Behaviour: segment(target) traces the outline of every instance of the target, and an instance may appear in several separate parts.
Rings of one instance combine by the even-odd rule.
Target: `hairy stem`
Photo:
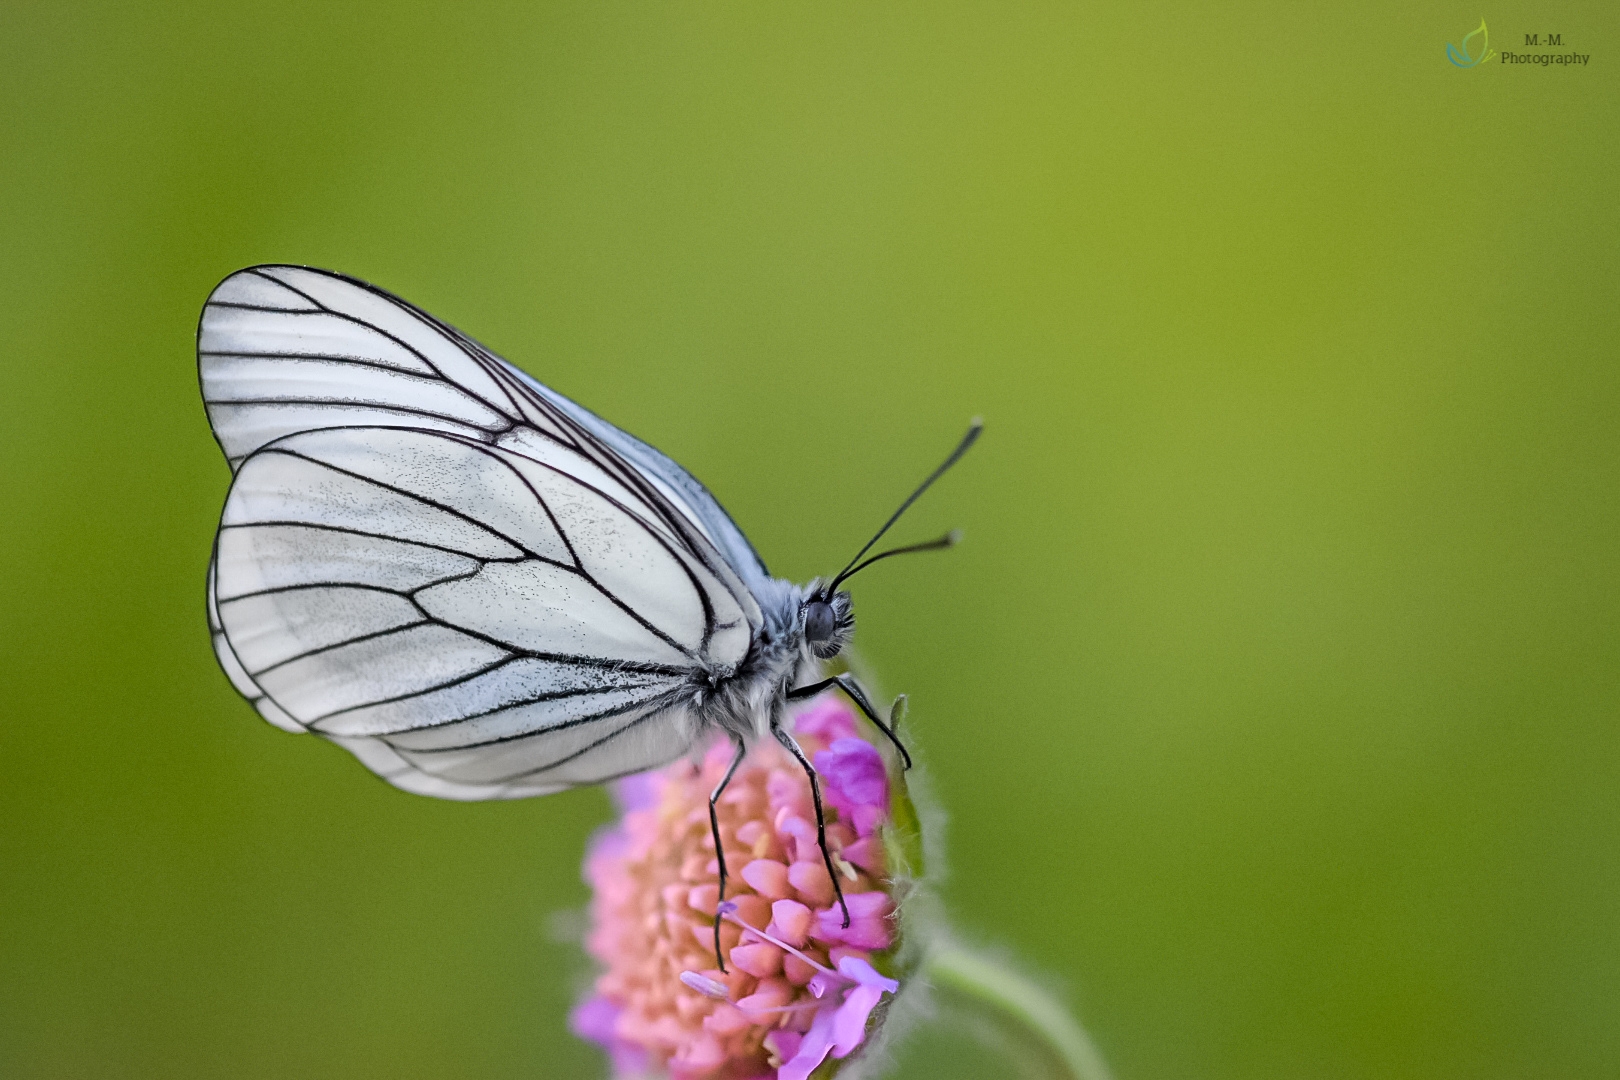
[[[936,988],[954,993],[974,1004],[994,1010],[999,1019],[1034,1037],[1072,1080],[1112,1080],[1112,1074],[1088,1034],[1062,1005],[1031,980],[993,959],[952,944],[941,944],[929,950],[922,972]]]

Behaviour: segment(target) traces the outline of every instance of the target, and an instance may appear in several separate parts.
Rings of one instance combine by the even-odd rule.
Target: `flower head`
[[[795,732],[822,779],[828,845],[851,917],[847,928],[818,844],[810,785],[797,763],[779,746],[763,744],[752,748],[717,807],[729,879],[721,904],[707,799],[728,765],[730,748],[721,742],[698,763],[685,761],[620,782],[615,791],[625,812],[620,824],[597,837],[587,857],[584,874],[594,889],[588,951],[606,967],[590,997],[573,1013],[574,1032],[608,1049],[617,1078],[664,1074],[683,1080],[803,1080],[829,1057],[845,1058],[864,1042],[872,1012],[899,984],[879,972],[897,943],[896,908],[881,828],[889,818],[892,786],[881,754],[857,733],[852,712],[837,701],[820,700],[798,716]],[[719,970],[713,949],[713,919],[719,914],[727,972]]]

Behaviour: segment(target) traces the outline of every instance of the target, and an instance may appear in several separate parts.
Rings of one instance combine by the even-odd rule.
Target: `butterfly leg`
[[[712,793],[709,800],[709,814],[718,867],[718,884],[717,905],[723,901],[728,876],[717,813],[717,803],[729,784],[746,753],[746,745],[740,737],[735,739],[735,753],[723,777]],[[721,916],[718,906],[713,925],[715,955],[720,970],[724,975],[727,971],[722,953],[720,936]]]
[[[818,777],[813,766],[792,736],[781,727],[773,727],[773,732],[778,741],[795,757],[809,779],[815,810],[819,847],[843,914],[843,929],[850,927],[850,915],[843,893],[838,874],[834,868],[826,839],[825,818]]]
[[[912,765],[911,757],[895,731],[878,716],[874,708],[852,676],[844,674],[788,691],[786,697],[791,700],[811,697],[832,686],[837,686],[859,707],[864,714],[891,742],[901,755],[905,767],[908,771]]]

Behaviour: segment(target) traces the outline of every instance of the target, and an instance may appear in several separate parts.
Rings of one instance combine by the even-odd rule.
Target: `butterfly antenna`
[[[962,533],[960,529],[953,529],[945,535],[930,541],[908,545],[887,550],[867,558],[840,575],[832,587],[851,578],[867,567],[879,561],[895,555],[925,551],[952,548],[961,541]]]
[[[924,492],[959,460],[977,440],[982,431],[983,419],[975,417],[971,422],[967,432],[953,451],[911,494],[890,517],[887,521],[825,589],[823,594],[830,596],[843,581],[865,566],[891,555],[918,550],[928,550],[953,546],[961,535],[955,531],[935,541],[886,551],[862,563],[862,558]]]

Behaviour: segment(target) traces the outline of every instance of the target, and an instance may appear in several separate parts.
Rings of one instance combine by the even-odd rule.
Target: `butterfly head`
[[[799,626],[804,644],[817,658],[825,660],[836,656],[851,640],[854,628],[851,597],[839,588],[842,583],[872,564],[895,555],[952,547],[960,540],[960,532],[955,530],[935,540],[895,548],[867,557],[867,553],[911,505],[973,445],[982,430],[982,421],[976,418],[953,452],[900,506],[889,519],[845,567],[829,581],[818,579],[811,584],[799,610]]]
[[[812,590],[799,609],[804,642],[809,649],[818,659],[829,659],[837,655],[853,637],[854,621],[851,598],[848,592],[828,592],[824,587]]]

